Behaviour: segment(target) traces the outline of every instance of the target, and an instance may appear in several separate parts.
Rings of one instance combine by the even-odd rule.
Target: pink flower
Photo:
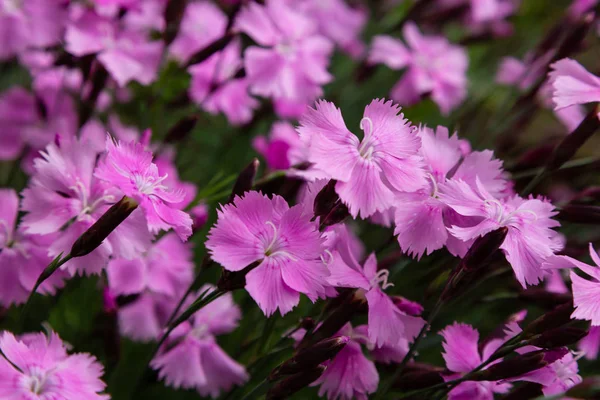
[[[362,267],[351,257],[350,264],[346,264],[338,252],[333,251],[328,266],[331,274],[327,279],[332,286],[358,288],[365,297],[368,304],[368,339],[377,347],[387,346],[398,347],[404,341],[412,341],[425,323],[421,318],[409,315],[398,308],[384,290],[394,284],[388,282],[389,270],[377,270],[377,261],[374,253],[369,256]]]
[[[444,339],[443,345],[444,351],[442,355],[446,363],[447,369],[457,374],[449,376],[448,379],[454,379],[473,370],[486,360],[499,348],[503,341],[498,339],[489,341],[483,348],[481,354],[478,349],[479,334],[477,330],[468,325],[456,323],[447,327],[439,333]],[[508,383],[502,383],[491,381],[484,381],[478,382],[468,381],[460,384],[453,389],[449,394],[449,399],[454,400],[462,399],[485,400],[489,400],[494,398],[494,393],[507,393],[510,389],[511,385]]]
[[[272,98],[276,101],[276,111],[280,116],[287,117],[299,116],[304,109],[304,105],[312,101],[322,94],[321,86],[331,81],[332,77],[327,71],[330,56],[333,49],[332,43],[317,32],[317,26],[313,20],[292,8],[287,2],[268,0],[264,6],[253,2],[243,8],[237,17],[234,25],[235,29],[246,34],[262,47],[252,46],[246,49],[244,56],[245,69],[249,83],[250,92],[255,95]]]
[[[240,385],[249,379],[244,367],[231,358],[221,349],[214,336],[231,332],[237,327],[242,312],[233,301],[233,297],[228,293],[203,308],[190,319],[178,327],[169,337],[168,341],[151,363],[152,368],[159,370],[159,377],[166,380],[167,385],[177,388],[190,389],[194,388],[203,396],[218,397],[221,391],[229,391],[233,385]],[[200,292],[209,287],[205,286]]]
[[[586,70],[583,66],[576,61],[568,58],[564,58],[551,65],[552,70],[549,75],[550,81],[554,90],[553,95],[553,99],[556,111],[557,110],[578,104],[583,104],[600,101],[600,79]]]
[[[388,36],[376,36],[373,42],[369,61],[373,63],[382,63],[393,69],[409,68],[398,83],[391,89],[391,98],[403,105],[411,105],[417,103],[423,95],[430,94],[433,100],[440,108],[443,114],[447,114],[462,103],[467,93],[467,82],[466,73],[468,65],[468,60],[466,52],[462,47],[450,44],[444,36],[423,36],[414,23],[410,22],[404,25],[403,34],[404,38],[408,45],[408,49],[398,40]]]
[[[419,189],[426,184],[421,158],[417,155],[421,144],[419,138],[402,114],[398,115],[401,108],[390,101],[375,100],[366,107],[360,126],[366,134],[361,141],[346,128],[340,111],[331,103],[324,101],[317,102],[316,109],[309,108],[301,118],[298,130],[302,139],[309,144],[309,161],[314,163],[315,168],[325,173],[329,178],[337,180],[336,191],[344,203],[348,205],[350,213],[353,217],[359,215],[364,218],[371,216],[377,211],[382,212],[394,205],[395,194],[401,192],[411,192]]]
[[[273,123],[267,140],[264,136],[256,136],[253,140],[252,144],[255,150],[259,153],[266,159],[267,165],[270,169],[279,170],[286,170],[307,160],[308,156],[307,147],[291,124],[283,121]]]
[[[119,307],[118,312],[119,329],[121,334],[133,340],[144,342],[158,340],[164,332],[163,329],[168,321],[179,300],[163,294],[156,293],[149,291],[145,291],[138,296],[134,301]]]
[[[162,54],[163,46],[160,41],[150,41],[144,33],[132,30],[122,29],[115,20],[103,17],[91,11],[86,11],[68,26],[65,38],[67,51],[75,56],[79,57],[95,53],[98,60],[121,87],[126,85],[130,80],[135,80],[144,85],[148,85],[156,79],[158,68]]]
[[[19,340],[11,333],[5,331],[0,336],[0,349],[6,358],[0,356],[0,397],[7,399],[71,399],[94,400],[109,399],[109,396],[101,394],[106,385],[100,378],[103,373],[103,367],[92,355],[85,353],[67,354],[67,346],[61,340],[56,333],[50,332],[48,337],[41,333],[23,335]]]
[[[578,345],[579,351],[583,352],[585,358],[589,360],[597,360],[600,347],[600,326],[592,326],[588,334],[585,338],[581,339]]]
[[[229,271],[239,271],[259,260],[260,264],[246,275],[246,289],[265,314],[269,316],[278,309],[283,316],[299,303],[299,294],[304,292],[313,302],[320,297],[325,297],[327,288],[326,277],[329,273],[320,258],[323,251],[323,241],[315,224],[310,222],[311,215],[304,214],[301,204],[290,208],[283,198],[276,195],[271,199],[258,192],[251,191],[235,199],[233,204],[224,205],[218,212],[218,221],[210,231],[206,245],[213,259]]]
[[[193,78],[189,89],[190,97],[204,109],[213,114],[223,112],[232,124],[248,123],[251,119],[254,109],[258,107],[259,102],[248,94],[248,83],[246,78],[234,79],[235,75],[242,66],[240,40],[235,40],[223,50],[213,55],[205,61],[191,66],[188,71]]]
[[[440,186],[440,200],[446,204],[459,214],[463,216],[479,218],[479,222],[469,227],[452,226],[448,231],[454,236],[464,241],[476,238],[501,227],[508,227],[508,233],[504,243],[500,246],[512,267],[517,279],[523,286],[536,284],[544,277],[545,272],[542,268],[542,263],[562,247],[556,233],[551,228],[561,225],[551,218],[556,214],[551,203],[544,199],[532,198],[524,199],[517,196],[499,200],[490,193],[477,177],[476,184],[472,186],[461,180],[453,179]]]
[[[24,0],[22,1],[3,1],[0,5],[0,47],[0,60],[6,60],[21,53],[28,48],[37,47],[48,47],[59,44],[67,15],[64,2],[58,1],[34,0]]]
[[[361,343],[366,344],[362,333],[365,327],[361,326],[354,329],[349,323],[338,333],[351,338],[346,345],[335,357],[327,363],[327,368],[323,374],[311,386],[320,385],[319,392],[319,396],[326,395],[329,400],[350,400],[354,399],[363,400],[367,400],[368,396],[376,391],[379,381],[379,376],[374,363],[365,356],[361,348]]]
[[[191,234],[192,219],[188,214],[174,207],[173,205],[182,202],[185,196],[182,191],[174,192],[163,184],[168,175],[159,176],[157,165],[152,162],[152,152],[144,150],[143,144],[133,142],[125,143],[121,141],[116,142],[108,135],[106,142],[106,149],[107,153],[105,159],[101,160],[95,170],[94,176],[117,187],[126,195],[139,203],[148,221],[148,227],[152,233],[173,228],[181,240],[186,240]]]
[[[169,48],[169,53],[181,62],[185,62],[195,53],[221,37],[225,34],[225,30],[227,26],[227,16],[216,5],[209,1],[201,1],[187,4],[185,11],[179,30],[178,35]]]
[[[52,260],[47,253],[47,248],[52,242],[55,236],[51,235],[47,236],[29,235],[16,227],[19,204],[17,193],[11,189],[0,189],[0,303],[6,307],[11,305],[24,303],[41,273]],[[57,288],[64,286],[65,273],[59,271],[41,285],[37,292],[44,294],[55,294]]]

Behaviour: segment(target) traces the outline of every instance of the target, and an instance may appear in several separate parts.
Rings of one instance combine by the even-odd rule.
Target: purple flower
[[[315,109],[309,108],[301,118],[298,130],[303,140],[309,144],[309,161],[314,163],[315,168],[325,173],[329,178],[337,180],[336,191],[344,203],[348,205],[350,213],[353,217],[359,215],[364,218],[371,216],[377,211],[382,212],[394,205],[395,194],[399,192],[411,192],[419,189],[426,184],[421,158],[418,154],[421,142],[415,131],[402,114],[398,115],[401,108],[390,101],[375,100],[366,107],[360,125],[365,134],[362,142],[346,128],[341,112],[334,104],[324,101],[317,102]]]
[[[478,217],[478,223],[467,227],[453,226],[448,230],[454,236],[464,241],[476,238],[501,227],[508,227],[508,233],[504,243],[500,246],[512,267],[517,279],[523,287],[536,284],[546,275],[541,265],[546,259],[562,248],[556,232],[550,229],[561,225],[551,218],[556,214],[551,203],[544,199],[532,198],[524,199],[517,196],[499,200],[489,193],[480,180],[476,177],[476,184],[472,186],[461,180],[452,179],[440,186],[440,200],[449,206],[460,215],[470,217]]]
[[[0,349],[5,357],[0,357],[0,397],[7,399],[57,399],[108,400],[109,396],[101,394],[106,385],[100,378],[103,373],[103,367],[92,355],[85,353],[67,354],[67,347],[55,332],[50,332],[47,338],[43,333],[23,335],[19,340],[10,332],[3,332],[0,336]]]
[[[187,4],[185,11],[179,30],[178,35],[169,48],[169,53],[181,62],[185,62],[195,53],[224,35],[227,24],[227,16],[216,5],[209,1],[200,1]]]
[[[267,165],[270,169],[279,170],[285,170],[308,160],[308,151],[306,146],[294,128],[289,122],[279,121],[273,124],[269,133],[268,139],[263,136],[256,136],[253,140],[252,144],[255,150],[259,153],[266,159]]]
[[[382,63],[393,69],[408,68],[402,78],[391,90],[391,98],[403,105],[411,105],[417,103],[423,95],[430,94],[433,100],[440,108],[443,114],[447,114],[462,103],[467,93],[467,80],[466,73],[468,65],[468,60],[466,52],[462,47],[450,44],[444,36],[423,36],[413,22],[404,25],[403,34],[408,48],[397,39],[387,36],[375,36],[369,58],[371,63]]]
[[[173,228],[181,240],[185,241],[191,234],[192,221],[190,215],[172,206],[183,201],[186,195],[181,191],[174,192],[163,184],[168,175],[159,175],[158,167],[152,161],[152,152],[144,150],[143,144],[132,142],[127,143],[120,141],[116,142],[108,135],[106,142],[106,157],[100,161],[94,173],[96,177],[117,187],[127,196],[138,202],[144,213],[148,222],[148,227],[152,233]]]
[[[124,86],[131,80],[135,80],[142,84],[147,85],[155,80],[163,49],[161,41],[149,41],[146,34],[138,31],[122,29],[115,20],[101,16],[91,11],[86,11],[68,26],[65,38],[67,51],[75,56],[79,57],[95,53],[97,58],[120,86]]]
[[[328,266],[331,274],[327,279],[332,286],[358,288],[360,293],[366,298],[368,305],[368,339],[377,347],[387,346],[398,347],[402,342],[412,341],[417,335],[425,322],[420,318],[409,315],[402,311],[384,291],[393,284],[388,282],[389,271],[385,269],[377,270],[377,261],[374,253],[369,256],[362,267],[351,257],[345,256],[346,260],[351,259],[348,265],[338,252],[334,251],[331,254]]]
[[[209,304],[196,313],[192,318],[181,325],[170,335],[168,341],[151,363],[151,367],[159,371],[159,377],[166,380],[167,385],[177,388],[195,389],[203,396],[218,397],[221,391],[229,391],[233,385],[240,385],[249,379],[244,367],[231,358],[221,349],[216,341],[215,336],[231,332],[237,327],[242,312],[233,301],[233,297],[228,293]],[[210,288],[206,286],[199,291]]]
[[[244,56],[245,69],[249,83],[250,92],[255,95],[272,98],[276,101],[276,112],[282,117],[298,117],[304,110],[304,106],[322,94],[321,86],[331,81],[332,77],[327,71],[330,55],[333,49],[332,42],[317,33],[317,26],[313,20],[293,9],[286,2],[267,0],[264,6],[253,2],[242,8],[235,21],[235,29],[245,33],[262,47],[252,46],[246,49]]]
[[[579,104],[583,104],[600,101],[600,79],[586,70],[583,66],[576,61],[568,58],[564,58],[551,65],[552,70],[549,75],[550,81],[554,90],[552,98],[554,102],[556,110]]]
[[[283,316],[299,303],[300,292],[306,294],[313,302],[320,297],[325,297],[328,285],[325,279],[329,272],[319,257],[323,254],[323,241],[315,224],[310,221],[311,216],[304,213],[301,204],[290,208],[283,198],[276,195],[271,199],[258,192],[252,191],[235,199],[233,204],[224,205],[218,212],[218,221],[210,231],[206,246],[214,260],[230,271],[239,271],[259,260],[260,264],[246,275],[246,289],[267,317],[278,309]]]

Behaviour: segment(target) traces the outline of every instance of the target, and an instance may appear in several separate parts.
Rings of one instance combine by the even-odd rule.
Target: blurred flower
[[[168,176],[159,174],[157,165],[152,162],[152,152],[144,150],[142,143],[114,141],[109,135],[106,140],[106,157],[100,161],[93,175],[119,188],[125,195],[130,197],[139,203],[148,222],[148,228],[152,233],[173,228],[181,240],[185,241],[192,233],[192,221],[189,215],[173,206],[184,200],[185,194],[181,191],[174,192],[163,183]]]
[[[582,352],[585,358],[589,360],[597,360],[600,347],[600,326],[592,326],[587,336],[580,341],[578,345],[578,349]]]
[[[193,219],[193,229],[196,230],[201,229],[206,223],[208,219],[209,215],[209,209],[207,204],[202,203],[193,207],[190,211],[190,213]]]
[[[222,390],[227,391],[234,385],[240,385],[249,379],[244,367],[228,356],[217,343],[215,336],[231,332],[236,328],[241,317],[241,311],[233,301],[233,297],[228,293],[204,307],[171,333],[168,340],[151,363],[152,368],[159,370],[159,377],[164,379],[168,385],[176,388],[195,389],[203,396],[218,397]],[[210,286],[205,286],[199,291],[202,292]]]
[[[253,148],[266,159],[268,168],[275,170],[286,170],[307,160],[308,156],[306,146],[303,142],[293,126],[289,122],[279,121],[272,124],[268,139],[264,136],[256,136],[252,142]]]
[[[369,217],[377,211],[382,212],[394,205],[394,194],[403,191],[415,191],[424,186],[426,182],[421,159],[418,155],[420,140],[415,131],[403,114],[398,115],[401,108],[390,101],[374,100],[365,109],[360,125],[365,134],[362,142],[346,128],[340,111],[333,103],[318,101],[315,109],[309,108],[301,118],[298,130],[303,141],[309,144],[309,161],[314,163],[315,168],[324,172],[329,178],[337,180],[336,191],[344,203],[347,204],[351,215],[356,218],[359,214],[363,218]]]
[[[550,81],[554,90],[553,95],[553,99],[556,111],[557,110],[578,104],[583,104],[600,101],[600,79],[589,72],[575,60],[565,58],[551,65],[552,70],[549,75]]]
[[[68,347],[58,336],[55,332],[50,332],[47,338],[43,333],[27,334],[18,339],[11,333],[3,332],[0,336],[0,349],[5,357],[0,357],[0,379],[3,383],[0,387],[0,397],[20,399],[46,399],[75,398],[85,400],[93,400],[110,399],[108,395],[101,394],[106,385],[100,378],[103,373],[103,368],[93,355],[86,353],[77,353],[69,355],[66,351]]]
[[[306,105],[322,94],[321,86],[331,81],[332,77],[327,71],[330,56],[333,49],[332,43],[324,37],[318,34],[315,21],[300,12],[293,9],[285,2],[275,0],[267,0],[265,6],[254,3],[244,6],[234,22],[235,29],[246,34],[262,47],[254,46],[247,48],[244,54],[245,71],[248,78],[250,93],[260,96],[274,99],[276,112],[283,117],[296,117],[302,114]]]
[[[400,80],[391,90],[390,95],[398,104],[409,106],[418,102],[425,95],[430,95],[434,102],[439,106],[442,113],[447,114],[463,102],[467,94],[467,80],[466,73],[468,65],[468,58],[466,52],[462,47],[450,44],[444,36],[423,36],[414,23],[410,22],[404,25],[403,35],[408,47],[398,40],[389,36],[375,36],[369,58],[370,63],[382,63],[393,69],[408,68]]]
[[[325,297],[327,288],[326,277],[329,273],[320,258],[323,251],[323,242],[315,224],[310,222],[311,215],[305,215],[300,205],[290,208],[283,198],[276,195],[271,199],[258,192],[252,191],[235,199],[233,203],[222,206],[218,213],[218,220],[209,233],[208,239],[205,244],[213,259],[229,271],[240,271],[256,261],[261,263],[246,275],[246,289],[265,314],[269,316],[278,309],[283,316],[299,303],[299,294],[304,292],[313,302],[320,297]]]

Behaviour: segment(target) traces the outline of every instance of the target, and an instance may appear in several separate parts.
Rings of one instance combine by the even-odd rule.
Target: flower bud
[[[499,380],[513,378],[541,368],[549,364],[545,357],[545,350],[541,350],[524,354],[520,354],[513,358],[504,360],[496,364],[492,365],[487,369],[479,371],[472,376],[470,380],[477,381],[497,381]]]
[[[569,204],[562,208],[558,214],[557,218],[564,221],[576,223],[600,225],[600,207],[596,206],[585,205],[577,204]]]
[[[73,258],[87,255],[97,248],[110,233],[118,226],[138,207],[138,203],[125,195],[121,200],[112,206],[86,231],[76,240],[71,249],[70,254]]]
[[[309,347],[302,349],[293,357],[283,363],[272,371],[267,379],[274,381],[286,375],[290,375],[311,369],[326,361],[335,357],[339,351],[343,349],[349,341],[349,337],[345,336],[339,336],[331,338],[325,339]]]
[[[572,301],[560,305],[531,322],[524,330],[523,333],[525,337],[529,337],[563,326],[571,321],[571,315],[574,310]]]
[[[335,190],[335,188],[337,181],[332,178],[319,192],[316,196],[314,200],[313,207],[314,216],[322,219],[328,215],[336,204],[340,200],[339,196]]]
[[[544,308],[550,309],[554,309],[557,307],[569,302],[573,297],[568,293],[560,293],[550,292],[542,288],[530,288],[519,293],[518,298],[527,302],[530,302]]]
[[[194,128],[198,120],[198,117],[194,115],[190,116],[184,117],[177,122],[166,134],[164,142],[167,143],[172,143],[180,141],[186,138],[189,134]]]
[[[541,335],[529,341],[529,344],[537,347],[546,348],[553,348],[571,345],[577,342],[588,334],[588,330],[571,327],[561,327],[541,333]]]
[[[187,0],[169,0],[165,9],[164,16],[165,23],[164,40],[167,45],[171,44],[176,37],[179,30],[180,24],[184,14],[185,9],[187,4]]]
[[[254,158],[239,174],[235,183],[232,189],[232,191],[228,200],[228,203],[232,203],[236,196],[242,196],[246,192],[251,190],[253,186],[255,177],[260,163],[258,159]]]
[[[417,369],[419,370],[408,371],[404,372],[396,382],[394,382],[394,386],[400,390],[405,391],[411,391],[433,386],[445,381],[439,371],[423,369]]]
[[[280,381],[269,390],[266,395],[266,400],[282,400],[287,398],[305,387],[309,385],[320,377],[327,368],[321,364],[316,367],[293,375]]]

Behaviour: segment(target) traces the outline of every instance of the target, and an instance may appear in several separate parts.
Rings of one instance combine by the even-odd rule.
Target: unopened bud
[[[223,270],[220,278],[217,284],[219,290],[227,292],[235,290],[244,288],[246,284],[246,280],[245,278],[248,273],[259,265],[263,261],[261,260],[251,264],[242,270],[238,271],[233,271]]]
[[[164,142],[167,143],[172,143],[180,141],[186,138],[196,125],[198,117],[194,115],[183,118],[176,123],[166,134]]]
[[[266,395],[266,400],[282,400],[287,398],[293,394],[306,387],[319,378],[327,368],[323,364],[311,369],[291,376],[280,381],[269,390]]]
[[[529,344],[537,347],[546,348],[553,348],[571,345],[579,341],[588,334],[588,330],[571,327],[561,327],[544,332],[539,336],[529,341]]]
[[[255,177],[260,163],[258,159],[254,158],[240,173],[233,187],[232,191],[228,200],[228,203],[232,203],[236,196],[242,196],[246,192],[251,190],[253,186]]]
[[[408,371],[402,374],[400,378],[394,383],[394,387],[395,387],[403,391],[411,391],[433,386],[445,381],[439,371],[429,370],[416,370],[414,371]]]
[[[544,308],[554,309],[569,302],[573,297],[568,293],[562,293],[550,292],[542,288],[530,288],[519,293],[518,295],[519,299],[527,301],[540,306]]]
[[[563,326],[571,321],[571,315],[574,310],[572,302],[568,302],[558,306],[554,309],[546,313],[530,323],[524,330],[523,333],[525,337],[530,337]]]
[[[73,258],[87,255],[97,248],[108,236],[111,232],[121,224],[139,205],[134,199],[124,196],[121,200],[112,206],[87,230],[76,240],[71,249],[70,254]]]
[[[597,225],[600,224],[600,207],[596,206],[585,205],[575,204],[569,204],[562,208],[558,214],[557,218],[561,220],[574,223],[591,224]]]
[[[545,355],[543,350],[541,350],[521,355],[517,355],[516,357],[502,361],[476,373],[471,378],[472,381],[496,381],[516,377],[541,368],[549,364],[545,359]]]
[[[325,339],[309,347],[302,349],[293,357],[283,363],[272,371],[267,379],[274,381],[286,375],[290,375],[311,369],[328,360],[334,358],[337,353],[343,349],[349,341],[349,337],[345,336],[336,337]]]
[[[319,192],[316,196],[314,200],[313,207],[314,216],[322,219],[328,215],[339,201],[340,200],[339,196],[335,190],[335,188],[337,181],[332,178]]]
[[[165,9],[164,16],[165,24],[164,39],[167,45],[173,42],[179,30],[180,24],[184,14],[185,9],[187,4],[187,0],[169,0]]]
[[[316,324],[315,320],[313,318],[309,317],[305,317],[301,320],[300,324],[301,328],[307,331],[312,331],[314,328]]]
[[[565,394],[565,398],[588,399],[600,399],[600,377],[585,377],[583,381],[569,389]]]

